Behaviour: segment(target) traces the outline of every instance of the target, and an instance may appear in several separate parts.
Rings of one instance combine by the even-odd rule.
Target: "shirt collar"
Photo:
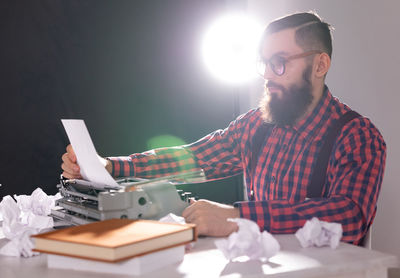
[[[325,113],[330,111],[329,107],[331,102],[333,98],[327,86],[325,85],[323,93],[318,103],[311,113],[300,121],[295,124],[292,128],[302,135],[304,138],[313,137],[313,136],[319,128],[326,117]]]

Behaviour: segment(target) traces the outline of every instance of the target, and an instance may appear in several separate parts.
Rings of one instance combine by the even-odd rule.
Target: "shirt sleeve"
[[[113,167],[112,175],[115,177],[134,176],[144,178],[152,178],[203,169],[207,178],[212,179],[231,176],[244,171],[241,163],[240,146],[239,142],[243,136],[247,121],[250,116],[254,117],[253,111],[247,115],[241,115],[235,120],[231,122],[227,128],[215,131],[205,136],[194,143],[182,146],[156,149],[141,153],[133,154],[129,156],[115,157],[109,157]]]
[[[190,151],[194,154],[197,164],[204,170],[205,174],[208,179],[213,179],[231,176],[243,172],[242,158],[241,153],[241,147],[239,142],[243,141],[241,139],[244,134],[243,130],[245,125],[240,117],[238,119],[230,123],[228,127],[223,130],[217,130],[202,138],[196,142],[189,145]]]
[[[298,203],[294,203],[287,200],[255,201],[234,203],[240,209],[241,217],[247,218],[257,222],[260,227],[273,233],[294,233],[305,224],[306,220],[316,217],[324,221],[341,223],[343,228],[343,241],[359,243],[371,224],[376,212],[376,205],[384,173],[386,154],[386,145],[381,135],[368,119],[360,118],[352,121],[344,127],[337,141],[330,159],[327,172],[327,180],[323,193],[326,198],[311,198]]]
[[[200,170],[191,151],[185,145],[176,147],[160,148],[141,153],[133,154],[129,156],[113,157],[108,158],[112,164],[112,176],[117,177],[122,177],[133,176],[143,178],[154,178],[168,175],[172,175],[196,170]]]

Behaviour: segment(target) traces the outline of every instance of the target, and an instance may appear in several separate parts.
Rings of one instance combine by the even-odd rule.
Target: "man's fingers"
[[[191,214],[193,210],[192,205],[188,206],[187,209],[186,207],[182,213],[182,217],[186,218],[185,219],[189,217]]]
[[[67,153],[66,153],[62,155],[62,159],[63,163],[62,163],[61,167],[64,171],[62,174],[64,177],[72,179],[73,178],[81,178],[80,172],[80,168],[76,162],[76,157],[71,145],[68,145],[66,149],[67,149]]]
[[[82,178],[80,173],[80,169],[77,163],[77,159],[72,147],[72,145],[68,145],[66,148],[66,152],[62,156],[62,162],[61,167],[63,171],[62,175],[66,178],[71,179],[77,179]]]
[[[81,176],[79,175],[75,175],[64,171],[63,173],[62,171],[62,175],[64,178],[71,179],[81,179]]]
[[[196,209],[197,207],[196,203],[199,202],[193,199],[190,199],[190,204],[187,208],[186,207],[182,213],[182,217],[186,218],[185,219],[191,216]]]
[[[66,149],[68,156],[71,161],[75,163],[77,162],[77,159],[74,151],[71,144],[69,144]]]
[[[72,179],[77,179],[81,178],[81,176],[78,170],[78,172],[71,171],[70,168],[67,167],[65,163],[64,162],[61,166],[62,169],[64,170],[62,174],[65,178]]]
[[[69,172],[63,171],[62,174],[62,176],[68,179],[82,179],[82,176],[79,174],[74,174]]]
[[[235,232],[238,230],[238,226],[236,223],[225,220],[227,219],[222,219],[218,217],[210,216],[199,215],[193,214],[187,221],[187,223],[191,223],[196,225],[198,230],[198,234],[208,236],[223,237],[229,235],[233,232]]]
[[[182,212],[182,216],[184,217],[186,222],[196,224],[198,228],[199,235],[220,236],[226,236],[233,232],[237,230],[237,224],[232,222],[227,221],[228,218],[235,218],[240,216],[238,209],[231,206],[210,201],[206,200],[201,200],[194,202],[189,206]]]
[[[80,169],[77,163],[71,160],[69,154],[67,153],[65,153],[62,157],[63,164],[65,164],[63,169],[67,171],[72,172],[79,173],[80,171]]]

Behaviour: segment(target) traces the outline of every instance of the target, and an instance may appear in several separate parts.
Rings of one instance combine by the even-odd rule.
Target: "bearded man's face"
[[[264,97],[260,103],[263,119],[267,122],[279,125],[294,125],[299,118],[304,115],[313,100],[312,89],[312,85],[310,80],[312,68],[312,65],[308,65],[303,72],[301,81],[296,83],[291,84],[286,88],[274,81],[268,81],[265,85],[265,93]],[[279,90],[279,94],[275,93]]]

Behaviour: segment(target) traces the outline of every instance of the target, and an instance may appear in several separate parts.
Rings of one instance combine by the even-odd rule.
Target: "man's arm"
[[[240,214],[238,209],[231,206],[205,200],[200,200],[198,201],[192,201],[190,206],[185,209],[182,215],[188,223],[193,223],[197,225],[199,235],[220,236],[226,236],[238,229],[236,223],[228,222],[226,218],[232,218],[239,217]],[[79,171],[79,167],[76,162],[77,162],[76,156],[71,145],[68,144],[67,151],[62,157],[63,162],[62,167],[63,171],[63,176],[67,178],[81,178]],[[120,164],[121,160],[128,159],[122,157],[110,159],[106,159],[99,157],[108,172],[113,173],[113,165],[117,165],[120,174],[128,176],[134,173],[130,171],[134,167],[129,167],[130,163],[125,161]],[[162,158],[169,155],[175,158],[171,160],[179,160],[179,157],[182,157],[184,150],[177,148],[164,148],[145,153],[143,157],[147,155],[154,157],[158,155]],[[147,167],[145,163],[142,166],[147,168],[147,171],[151,176],[160,174],[160,167],[150,163]],[[119,166],[124,165],[124,162],[128,167],[125,168],[126,172],[123,172],[124,168]],[[182,168],[178,170],[182,173]],[[174,169],[169,172],[173,173]],[[169,167],[173,169],[177,167]],[[186,169],[189,167],[183,167]]]
[[[243,171],[241,146],[240,144],[244,142],[241,138],[245,131],[249,117],[259,117],[252,112],[247,115],[240,117],[229,125],[226,129],[213,132],[190,145],[171,148],[161,148],[142,153],[132,155],[125,157],[112,157],[108,158],[113,166],[112,174],[115,176],[134,176],[146,178],[151,178],[180,173],[186,171],[203,169],[207,177],[212,179],[234,175]],[[233,222],[227,222],[228,218],[240,217],[239,209],[232,206],[217,203],[206,200],[200,200],[192,203],[189,207],[185,209],[182,215],[188,223],[196,223],[200,235],[219,236],[226,236],[237,230],[237,224]]]
[[[241,137],[248,128],[247,122],[252,118],[259,118],[259,115],[251,111],[247,115],[241,116],[230,124],[226,129],[213,132],[194,143],[186,146],[182,146],[156,149],[142,153],[133,154],[129,156],[107,158],[105,166],[114,177],[127,176],[133,176],[147,178],[152,178],[195,170],[205,169],[207,178],[216,178],[234,175],[243,171],[241,146],[240,145],[243,141]],[[191,204],[183,213],[183,215],[188,223],[193,223],[198,224],[199,234],[217,236],[225,236],[236,230],[237,226],[235,223],[226,221],[229,218],[239,217],[239,210],[231,206],[217,203],[205,200],[200,200]],[[68,147],[66,153],[63,157],[63,166],[64,172],[68,175],[79,175],[79,169],[72,148]],[[201,159],[203,165],[198,165],[199,158]]]
[[[172,175],[191,171],[200,170],[191,151],[184,146],[160,148],[140,153],[133,154],[129,156],[113,157],[108,157],[107,160],[110,165],[111,163],[111,174],[115,177],[120,177],[133,176],[150,179],[168,175]]]
[[[207,135],[195,142],[189,145],[156,149],[141,153],[132,154],[131,156],[111,157],[107,158],[112,162],[112,175],[116,177],[127,176],[133,176],[145,178],[153,178],[168,175],[176,174],[184,172],[203,169],[208,179],[212,179],[231,176],[243,172],[242,158],[243,154],[242,148],[244,143],[243,136],[249,128],[249,121],[260,118],[256,111],[251,111],[246,114],[239,117],[223,130],[217,130]]]
[[[366,232],[375,215],[376,209],[376,204],[380,189],[384,172],[386,153],[386,145],[378,131],[366,118],[354,120],[346,125],[337,141],[328,169],[328,188],[324,190],[326,198],[314,198],[296,203],[285,200],[259,201],[253,202],[241,202],[234,204],[239,208],[241,216],[256,221],[260,227],[273,233],[293,233],[303,226],[305,221],[315,216],[324,221],[341,223],[343,227],[343,241],[358,243]]]

